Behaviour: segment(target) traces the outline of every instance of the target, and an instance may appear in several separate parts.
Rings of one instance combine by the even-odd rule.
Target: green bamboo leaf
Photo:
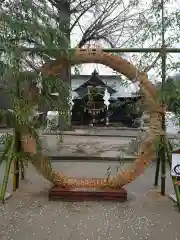
[[[8,182],[10,170],[11,167],[12,157],[14,149],[15,139],[14,135],[13,135],[11,143],[10,150],[8,153],[8,158],[6,164],[4,177],[2,186],[1,190],[0,199],[4,204],[4,199],[5,195]]]
[[[3,138],[4,149],[2,155],[0,157],[0,166],[5,159],[6,161],[6,157],[7,153],[11,150],[10,149],[12,142],[12,136],[8,137],[6,137],[5,141]]]

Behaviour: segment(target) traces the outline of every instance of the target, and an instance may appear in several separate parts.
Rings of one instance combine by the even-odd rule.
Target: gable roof
[[[85,93],[87,88],[90,87],[101,87],[105,89],[106,88],[107,88],[109,93],[111,94],[116,92],[116,90],[114,90],[114,89],[110,87],[102,81],[97,71],[95,69],[94,71],[89,79],[84,83],[77,88],[72,91],[74,91],[78,93],[78,95],[82,95],[82,92]]]

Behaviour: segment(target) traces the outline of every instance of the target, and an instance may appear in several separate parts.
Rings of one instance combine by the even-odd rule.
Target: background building
[[[141,98],[138,94],[138,90],[134,91],[131,87],[131,85],[124,85],[122,80],[120,76],[116,75],[99,75],[96,70],[90,75],[75,75],[71,77],[71,82],[72,92],[74,104],[72,110],[72,125],[85,125],[92,124],[92,120],[95,119],[94,124],[101,125],[105,125],[107,116],[109,123],[122,123],[131,126],[133,122],[134,118],[139,117],[136,110],[134,114],[129,112],[128,107],[135,104]],[[104,94],[106,88],[110,96],[109,101],[110,103],[108,112],[103,98]]]

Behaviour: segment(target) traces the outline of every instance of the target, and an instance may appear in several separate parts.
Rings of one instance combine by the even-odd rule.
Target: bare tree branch
[[[158,55],[151,64],[146,67],[145,67],[143,71],[147,73],[149,71],[153,68],[154,68],[154,67],[157,62],[161,57],[161,54],[158,54]]]
[[[147,47],[147,40],[149,47],[152,43],[156,47],[160,44],[159,24],[158,13],[156,17],[154,7],[150,5],[145,8],[138,8],[140,2],[137,0],[125,1],[127,0],[47,0],[45,1],[51,3],[49,8],[45,8],[43,5],[39,6],[39,2],[33,0],[34,3],[39,10],[45,15],[47,19],[51,19],[51,30],[54,26],[55,31],[53,34],[55,35],[57,29],[62,27],[62,31],[67,31],[68,27],[66,27],[64,22],[69,23],[70,27],[69,28],[71,35],[79,35],[77,41],[79,47],[93,44],[95,42],[102,43],[106,42],[111,47],[138,47]],[[142,70],[147,65],[146,60],[154,62],[155,55],[151,54],[143,54],[136,53],[135,58],[133,55],[133,61],[142,63],[141,68]],[[29,38],[33,37],[31,41],[34,45],[41,44],[43,45],[39,38],[30,33]],[[167,37],[166,41],[168,45],[172,45],[176,36],[172,35]],[[44,17],[43,24],[48,33],[48,24]],[[150,65],[145,68],[145,71],[148,71],[153,67]],[[54,22],[59,20],[59,25],[53,26]],[[174,25],[173,21],[167,20],[168,24]],[[59,40],[61,37],[61,43],[58,44],[62,46],[62,38],[59,34]],[[52,45],[55,43],[51,41],[51,36],[48,36]],[[177,20],[174,15],[174,22]],[[48,55],[42,57],[45,59]],[[28,37],[25,41],[28,42]],[[149,44],[149,39],[152,41]],[[17,0],[13,1],[17,3]],[[36,31],[35,29],[31,31]]]
[[[94,6],[95,6],[95,2],[91,2],[93,3],[91,4],[80,13],[78,17],[77,17],[73,23],[70,28],[70,33],[72,31],[75,26],[76,26],[80,19],[88,10]]]
[[[138,28],[140,28],[141,14],[138,12],[130,13],[134,8],[138,2],[136,1],[131,1],[128,5],[125,0],[63,0],[48,0],[52,5],[58,9],[59,13],[64,10],[64,4],[69,5],[69,13],[71,16],[71,21],[70,32],[77,31],[77,27],[81,32],[82,36],[79,40],[78,46],[82,47],[90,41],[100,40],[101,39],[106,41],[111,46],[116,46],[123,42],[125,40],[121,40],[122,37],[127,39],[129,35],[131,39],[131,32],[133,32]]]

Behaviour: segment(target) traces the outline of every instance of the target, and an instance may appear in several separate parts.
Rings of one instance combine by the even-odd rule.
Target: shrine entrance
[[[75,98],[73,98],[72,115],[72,126],[109,126],[107,125],[115,126],[122,126],[131,127],[135,126],[135,119],[140,117],[141,115],[140,111],[137,111],[137,107],[138,103],[141,99],[140,95],[129,95],[124,91],[126,90],[120,83],[119,85],[120,77],[117,81],[117,78],[113,78],[113,81],[107,77],[99,75],[96,70],[89,77],[84,79],[81,77],[79,81],[78,76],[75,80],[74,85],[79,87],[74,88],[73,91]],[[106,84],[105,79],[108,80],[109,79],[109,85]],[[83,79],[83,84],[81,83]]]
[[[107,108],[105,104],[104,105],[103,95],[99,94],[95,95],[90,95],[93,93],[89,93],[81,99],[80,103],[81,105],[81,125],[92,125],[90,126],[104,125],[106,124],[106,120]],[[94,90],[93,88],[92,90]]]
[[[90,79],[76,89],[74,90],[77,94],[79,96],[78,99],[75,99],[72,111],[72,119],[73,125],[81,125],[100,126],[107,125],[109,124],[108,115],[108,110],[110,103],[110,98],[112,93],[116,92],[117,91],[113,89],[105,84],[100,78],[97,72],[95,70],[90,78]]]

